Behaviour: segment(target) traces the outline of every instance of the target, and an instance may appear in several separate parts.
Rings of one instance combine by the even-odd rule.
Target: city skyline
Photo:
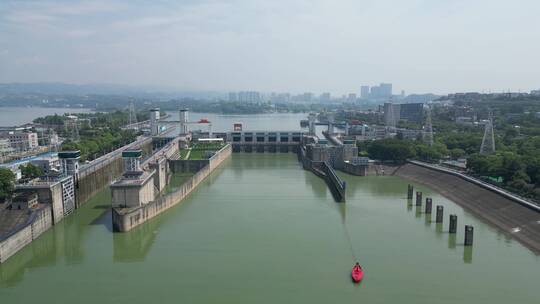
[[[540,24],[534,16],[540,5],[534,1],[521,1],[519,6],[505,1],[459,1],[433,3],[419,0],[404,3],[396,1],[309,1],[294,0],[285,2],[245,1],[214,2],[204,1],[178,3],[171,1],[136,5],[126,1],[4,1],[0,9],[0,82],[61,82],[78,84],[97,83],[123,84],[185,90],[288,92],[331,92],[333,96],[354,93],[360,96],[361,86],[389,82],[395,85],[394,92],[430,93],[528,91],[539,88],[536,72],[540,66],[534,55],[540,51],[540,44],[533,39]],[[527,41],[526,47],[517,41]]]

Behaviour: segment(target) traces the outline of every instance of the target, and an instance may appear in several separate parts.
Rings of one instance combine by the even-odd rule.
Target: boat
[[[356,283],[360,282],[363,278],[364,275],[362,267],[358,264],[360,263],[356,263],[353,267],[351,273],[352,280]]]

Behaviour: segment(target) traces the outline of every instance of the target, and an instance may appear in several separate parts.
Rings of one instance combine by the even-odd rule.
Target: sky
[[[86,1],[72,0],[48,1],[0,0],[0,82],[61,82],[78,84],[105,83],[193,90],[233,91],[252,90],[267,92],[330,92],[334,95],[359,92],[361,85],[375,85],[381,82],[393,82],[394,92],[425,93],[527,91],[540,88],[540,1],[534,0],[312,0],[222,0]]]

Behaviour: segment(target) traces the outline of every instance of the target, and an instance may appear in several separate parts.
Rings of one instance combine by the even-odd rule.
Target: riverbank
[[[463,207],[485,221],[500,229],[504,233],[511,236],[528,248],[537,255],[540,255],[540,213],[526,207],[501,195],[465,180],[457,176],[430,169],[409,163],[400,167],[394,174],[398,176],[430,187],[457,204]]]

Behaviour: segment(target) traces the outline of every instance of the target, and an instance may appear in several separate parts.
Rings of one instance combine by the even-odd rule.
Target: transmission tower
[[[68,132],[70,140],[74,142],[78,142],[80,138],[79,136],[78,123],[77,119],[70,119],[66,121],[66,128],[68,128]]]
[[[495,141],[494,137],[493,120],[491,113],[490,112],[488,121],[485,126],[485,130],[480,150],[480,154],[490,154],[495,153]]]
[[[55,133],[53,128],[49,128],[48,131],[48,145],[50,150],[53,151],[57,151],[58,149],[58,142],[56,137],[56,133]]]
[[[434,145],[433,144],[433,133],[432,126],[431,111],[431,107],[429,104],[428,107],[426,115],[426,123],[424,133],[424,141],[430,146]]]
[[[134,126],[132,125],[137,123],[137,119],[136,114],[134,103],[131,101],[129,104],[129,126],[132,127]]]

